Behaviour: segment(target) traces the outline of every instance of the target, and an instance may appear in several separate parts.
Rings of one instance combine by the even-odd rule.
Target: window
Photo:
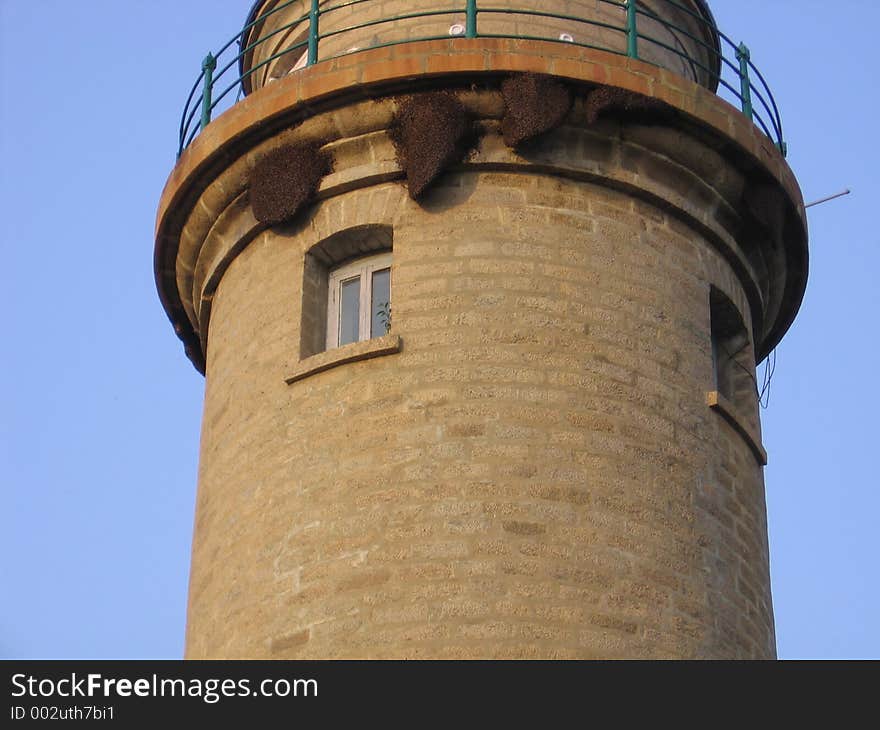
[[[271,73],[267,81],[269,82],[274,81],[288,74],[301,69],[307,65],[308,57],[308,47],[300,45],[307,42],[309,33],[308,28],[300,33],[280,51],[276,51],[276,55],[281,54],[277,59],[273,65],[269,66]],[[300,46],[299,50],[296,46]]]
[[[384,335],[390,320],[390,271],[393,246],[393,229],[390,225],[368,224],[341,230],[318,242],[307,251],[303,264],[302,297],[302,319],[300,331],[300,360],[308,358],[340,345],[340,312],[341,295],[346,294],[346,306],[342,306],[342,314],[347,314],[348,329],[341,342],[367,340],[373,338],[373,289],[376,293],[376,304],[386,304],[381,314],[376,312],[376,336]],[[369,325],[362,326],[361,313],[369,315]],[[385,270],[386,274],[378,276],[374,287],[373,274]],[[350,311],[356,302],[357,314]],[[366,268],[370,268],[370,276],[366,277]],[[343,292],[342,283],[348,283]],[[350,283],[355,278],[358,284]]]
[[[326,345],[328,349],[385,335],[391,328],[391,253],[386,253],[362,258],[339,267],[329,272],[328,282],[327,327],[327,338]]]
[[[755,359],[751,338],[740,311],[730,298],[713,286],[710,291],[710,308],[712,360],[715,390],[707,393],[707,405],[718,413],[739,433],[762,467],[767,464],[767,455],[761,444],[757,384],[755,377]]]
[[[712,286],[710,297],[712,354],[716,390],[733,406],[739,415],[751,423],[757,419],[757,383],[755,377],[755,363],[752,344],[740,312],[731,300],[719,290]]]

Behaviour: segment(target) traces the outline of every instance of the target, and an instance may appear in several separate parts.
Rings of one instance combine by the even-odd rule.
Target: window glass
[[[371,307],[371,337],[379,337],[384,335],[389,331],[391,321],[390,298],[390,268],[372,272]]]
[[[387,335],[391,328],[391,252],[360,258],[338,267],[328,273],[328,283],[326,347],[331,348]]]
[[[360,313],[360,278],[354,278],[342,283],[340,294],[339,339],[340,345],[358,341],[358,336]]]

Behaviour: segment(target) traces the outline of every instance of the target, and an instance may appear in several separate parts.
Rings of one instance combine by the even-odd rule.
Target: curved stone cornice
[[[319,200],[403,176],[386,133],[395,108],[394,93],[455,86],[485,132],[479,151],[457,170],[494,170],[563,176],[618,188],[681,217],[716,246],[736,271],[749,298],[759,359],[769,352],[787,330],[800,304],[807,276],[806,218],[800,191],[789,167],[770,140],[734,108],[705,89],[656,67],[609,53],[539,41],[480,39],[414,43],[362,52],[313,66],[256,92],[213,121],[182,154],[162,194],[156,228],[155,273],[162,302],[197,369],[203,370],[211,297],[229,263],[262,229],[251,213],[246,192],[248,174],[256,159],[286,142],[321,139],[336,157],[335,171],[324,179],[318,192]],[[646,126],[634,118],[588,125],[580,102],[564,125],[523,155],[505,148],[496,127],[503,110],[497,83],[503,75],[523,71],[556,75],[584,88],[601,83],[659,99],[674,111],[675,126]],[[757,189],[772,210],[745,214]],[[572,143],[580,154],[571,156]]]

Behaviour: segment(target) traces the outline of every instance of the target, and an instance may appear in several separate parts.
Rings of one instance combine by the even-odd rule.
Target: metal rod
[[[477,0],[467,0],[466,5],[466,31],[465,36],[468,38],[477,38]]]
[[[851,190],[846,188],[844,191],[822,198],[806,205],[805,204],[805,208],[809,208],[850,194]]]
[[[626,8],[627,12],[627,55],[632,58],[638,59],[638,41],[637,18],[637,9],[636,0],[628,0]]]
[[[740,69],[739,73],[740,79],[742,108],[743,114],[751,120],[753,119],[753,109],[751,99],[751,85],[749,77],[749,71],[750,51],[744,43],[740,43],[736,50],[736,57],[739,62]]]
[[[318,59],[319,21],[319,0],[312,0],[309,15],[309,28],[307,65],[312,65],[316,63]]]
[[[213,79],[213,72],[216,67],[216,59],[210,52],[204,60],[202,64],[202,68],[204,73],[204,78],[202,98],[202,108],[201,121],[200,125],[202,130],[210,123],[212,103],[211,99]]]

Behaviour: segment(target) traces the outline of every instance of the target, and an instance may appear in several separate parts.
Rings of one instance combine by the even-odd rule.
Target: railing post
[[[309,15],[309,28],[307,65],[312,65],[316,63],[318,59],[319,20],[319,0],[312,0]]]
[[[216,59],[210,52],[203,61],[202,65],[203,75],[202,109],[200,126],[202,130],[210,123],[211,119],[213,72],[216,68]]]
[[[466,29],[465,36],[468,38],[477,38],[477,0],[467,0],[466,5]]]
[[[638,42],[637,19],[637,0],[627,0],[626,8],[627,12],[627,55],[632,58],[638,59]]]
[[[751,120],[753,119],[753,109],[751,99],[751,86],[749,76],[750,51],[744,43],[740,43],[736,51],[737,60],[739,61],[740,71],[741,100],[743,113]]]

